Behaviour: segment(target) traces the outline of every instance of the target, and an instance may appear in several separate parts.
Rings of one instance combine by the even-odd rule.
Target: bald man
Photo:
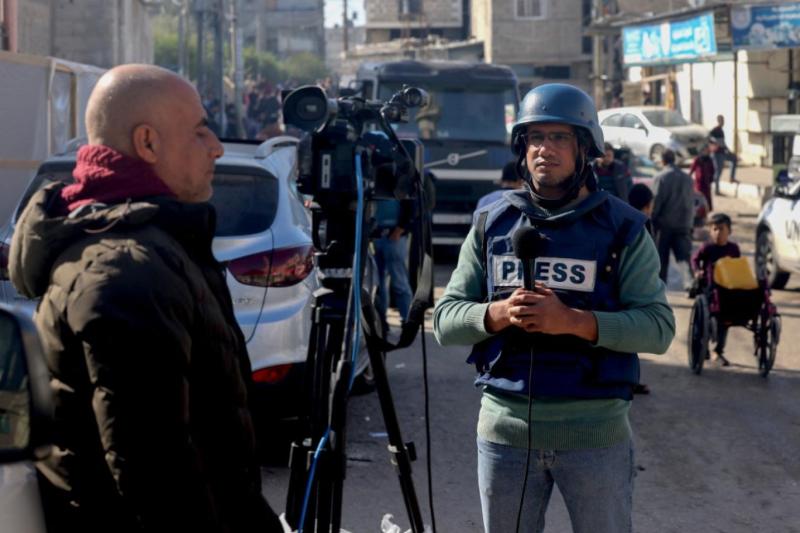
[[[210,129],[197,92],[186,80],[162,68],[143,65],[126,65],[111,69],[100,79],[88,103],[86,117],[89,144],[79,149],[73,185],[53,184],[34,194],[20,218],[11,249],[10,274],[20,293],[41,300],[35,318],[40,331],[56,399],[55,453],[38,467],[49,532],[207,531],[212,532],[282,531],[280,523],[263,498],[252,423],[247,403],[251,370],[242,333],[236,323],[222,269],[211,253],[216,213],[209,204],[215,161],[224,150]]]

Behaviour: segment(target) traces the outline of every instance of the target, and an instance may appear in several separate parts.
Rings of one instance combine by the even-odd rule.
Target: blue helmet
[[[522,101],[517,120],[512,129],[512,148],[515,154],[519,155],[524,152],[524,135],[529,124],[540,123],[557,123],[568,124],[586,131],[592,139],[588,143],[589,157],[602,157],[604,153],[603,147],[604,143],[603,133],[598,123],[597,112],[592,98],[582,90],[567,84],[554,83],[541,85],[529,91]]]

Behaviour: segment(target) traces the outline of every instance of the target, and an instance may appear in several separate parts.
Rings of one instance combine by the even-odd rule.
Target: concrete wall
[[[49,55],[72,61],[100,66],[106,68],[122,63],[134,62],[153,63],[153,43],[150,19],[151,15],[141,2],[129,0],[25,0],[19,4],[19,52],[37,55]]]
[[[18,52],[33,55],[49,55],[50,49],[50,9],[51,0],[25,0],[18,3]]]
[[[582,0],[541,0],[542,14],[541,18],[519,18],[516,12],[517,0],[471,0],[471,31],[475,37],[484,41],[486,62],[509,65],[516,69],[520,80],[524,87],[557,81],[567,81],[588,90],[590,86],[589,77],[591,71],[590,56],[582,52],[583,25],[582,14]],[[564,66],[570,68],[570,78],[543,78],[528,73],[532,67],[542,67],[546,66]]]
[[[660,12],[682,9],[690,6],[688,0],[617,0],[618,11],[622,13],[662,13]],[[715,2],[705,2],[712,5]]]
[[[429,27],[433,28],[446,27],[461,27],[463,23],[462,9],[464,0],[422,0],[423,15],[420,20],[409,22],[412,27]],[[367,0],[365,4],[366,10],[366,25],[367,29],[380,28],[403,28],[408,24],[400,19],[400,0]]]
[[[763,166],[770,166],[772,159],[772,138],[770,123],[772,115],[788,113],[787,89],[790,77],[789,72],[788,51],[784,50],[768,51],[741,51],[738,55],[738,65],[731,61],[703,62],[676,66],[675,78],[678,95],[678,110],[689,120],[701,124],[710,130],[716,123],[716,115],[724,115],[726,123],[724,129],[729,146],[734,147],[734,134],[738,140],[738,155],[744,164]],[[737,70],[738,80],[737,99],[734,90],[734,69]],[[795,66],[794,79],[800,79],[800,70]]]
[[[484,54],[488,62],[492,56],[493,49],[491,37],[492,35],[492,26],[490,22],[492,19],[492,2],[485,0],[471,0],[471,7],[470,34],[476,38],[483,41],[485,47]]]
[[[581,55],[582,22],[581,17],[581,0],[542,0],[543,14],[542,19],[525,19],[516,17],[516,2],[512,0],[491,0],[491,19],[486,22],[492,25],[491,32],[492,54],[486,58],[491,62],[507,64],[514,63],[567,64]]]
[[[259,50],[271,52],[279,57],[284,58],[298,53],[307,52],[317,54],[324,53],[325,45],[324,14],[321,0],[305,0],[293,2],[289,0],[282,0],[266,6],[254,5],[245,14],[245,18],[256,21],[253,25],[245,26],[245,40],[251,32],[255,33],[257,46]]]
[[[771,166],[772,154],[772,136],[770,130],[770,120],[773,115],[788,113],[787,88],[790,80],[788,50],[776,50],[767,52],[755,51],[743,51],[739,53],[740,62],[739,67],[739,135],[741,142],[741,157],[750,163]],[[798,80],[798,70],[795,65],[794,79]]]
[[[343,47],[343,29],[340,25],[332,28],[325,28],[325,56],[326,66],[334,73],[342,74],[343,58],[342,59]],[[364,26],[348,27],[348,47],[351,52],[357,46],[364,44],[366,37]]]

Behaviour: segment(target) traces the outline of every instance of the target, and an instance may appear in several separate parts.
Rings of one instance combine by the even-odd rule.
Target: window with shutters
[[[515,10],[516,18],[527,19],[541,19],[545,17],[545,0],[513,0],[515,3]]]

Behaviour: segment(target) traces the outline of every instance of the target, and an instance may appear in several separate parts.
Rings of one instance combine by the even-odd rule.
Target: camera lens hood
[[[308,85],[295,89],[286,97],[283,103],[283,112],[284,122],[307,132],[319,132],[329,120],[337,114],[337,105],[335,100],[329,99],[321,87]]]

